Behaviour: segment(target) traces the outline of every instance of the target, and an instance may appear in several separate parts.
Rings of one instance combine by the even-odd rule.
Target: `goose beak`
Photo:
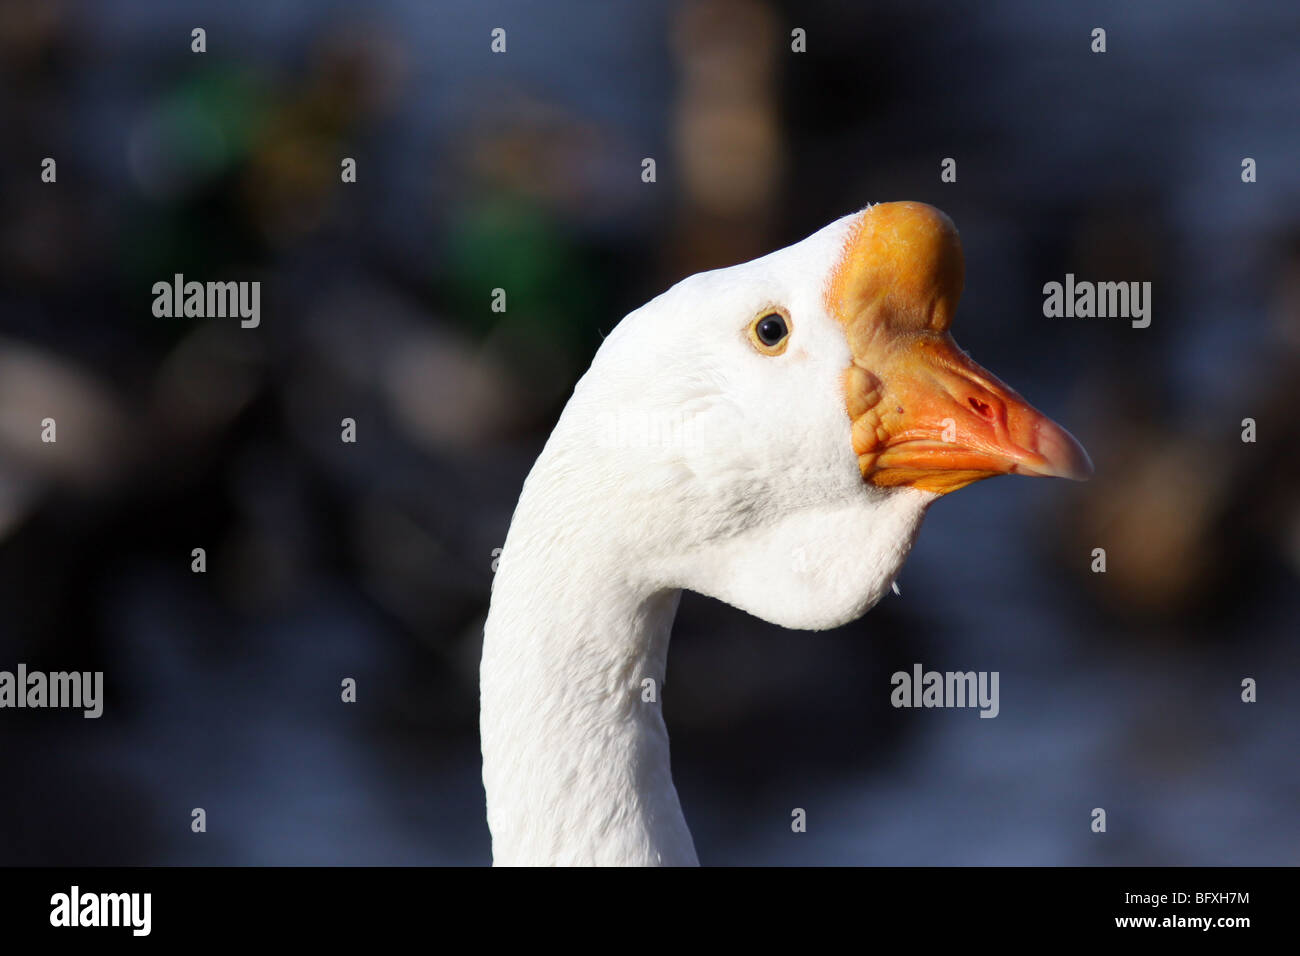
[[[843,381],[854,446],[864,480],[879,486],[907,485],[943,494],[991,476],[1010,473],[1085,480],[1093,471],[1088,455],[1072,436],[960,350],[948,331],[963,287],[964,260],[956,229],[944,213],[923,203],[898,202],[869,207],[857,216],[827,288],[827,308],[843,326],[854,359]]]
[[[1086,451],[1070,433],[1025,401],[1019,394],[968,357],[947,334],[918,336],[900,347],[890,359],[869,372],[855,365],[848,376],[861,395],[863,388],[880,393],[880,400],[854,423],[854,443],[864,478],[879,486],[907,485],[944,494],[985,478],[1006,474],[1086,480],[1094,471]]]

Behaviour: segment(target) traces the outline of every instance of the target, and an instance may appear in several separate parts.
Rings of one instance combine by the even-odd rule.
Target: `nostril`
[[[979,414],[985,418],[991,420],[994,416],[992,408],[986,403],[974,397],[970,397],[968,400],[972,408]]]

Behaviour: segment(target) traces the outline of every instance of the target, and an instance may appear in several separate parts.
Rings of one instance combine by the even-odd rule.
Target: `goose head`
[[[801,242],[748,263],[691,276],[626,317],[604,342],[555,431],[565,446],[561,478],[581,487],[604,536],[623,548],[636,572],[654,587],[694,589],[785,627],[821,630],[860,616],[886,592],[901,568],[926,509],[939,497],[991,476],[1009,474],[1085,479],[1092,471],[1086,452],[1074,438],[960,349],[949,332],[963,286],[964,262],[957,231],[947,216],[927,204],[895,202],[870,206],[825,227]]]

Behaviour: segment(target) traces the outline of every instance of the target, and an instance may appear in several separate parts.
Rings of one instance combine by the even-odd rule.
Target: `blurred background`
[[[1086,4],[717,0],[664,3],[237,2],[9,0],[0,16],[0,669],[104,670],[107,702],[99,721],[72,711],[0,711],[0,864],[485,864],[489,859],[477,741],[477,664],[493,566],[523,479],[580,372],[618,318],[684,276],[772,251],[873,200],[920,199],[945,209],[963,233],[968,281],[954,331],[962,346],[1082,439],[1099,471],[1088,485],[1001,478],[938,502],[893,595],[855,625],[824,634],[786,632],[699,596],[685,595],[675,631],[666,706],[678,791],[706,864],[1294,864],[1300,862],[1300,587],[1300,8],[1294,2]],[[1001,712],[891,710],[889,674],[913,665],[1001,672]],[[1065,277],[1153,282],[1153,321],[1043,318],[1042,285]],[[261,280],[263,320],[155,318],[151,285],[180,273],[191,279]],[[358,680],[358,703],[339,703],[341,678]],[[808,833],[790,833],[790,808],[807,809]],[[1090,833],[1092,807],[1107,809],[1108,833]],[[1240,702],[1242,678],[1258,680],[1259,703]],[[191,808],[207,810],[208,833],[190,833]],[[341,418],[357,420],[357,444],[340,443]],[[39,441],[44,417],[57,419],[57,445]],[[357,159],[357,183],[340,183],[342,158]],[[1092,28],[1106,28],[1108,53],[1090,52]],[[492,28],[507,30],[506,54],[489,51]],[[190,52],[192,28],[207,30],[207,53]],[[942,158],[957,159],[957,182],[940,182]],[[57,184],[40,182],[45,156],[57,159]],[[1241,182],[1242,158],[1257,161],[1258,183]],[[1240,441],[1244,417],[1258,421],[1258,442]],[[207,549],[207,573],[191,572],[193,548]],[[495,287],[508,290],[508,312],[490,310]],[[1089,571],[1096,547],[1107,549],[1107,573]],[[656,159],[657,182],[641,182],[642,158]],[[806,30],[807,53],[791,52],[792,29]]]

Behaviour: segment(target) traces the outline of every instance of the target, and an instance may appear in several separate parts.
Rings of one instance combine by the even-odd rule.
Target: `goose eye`
[[[775,311],[761,315],[755,319],[750,328],[751,341],[760,352],[769,355],[778,355],[784,351],[790,334],[789,320],[782,314]]]

